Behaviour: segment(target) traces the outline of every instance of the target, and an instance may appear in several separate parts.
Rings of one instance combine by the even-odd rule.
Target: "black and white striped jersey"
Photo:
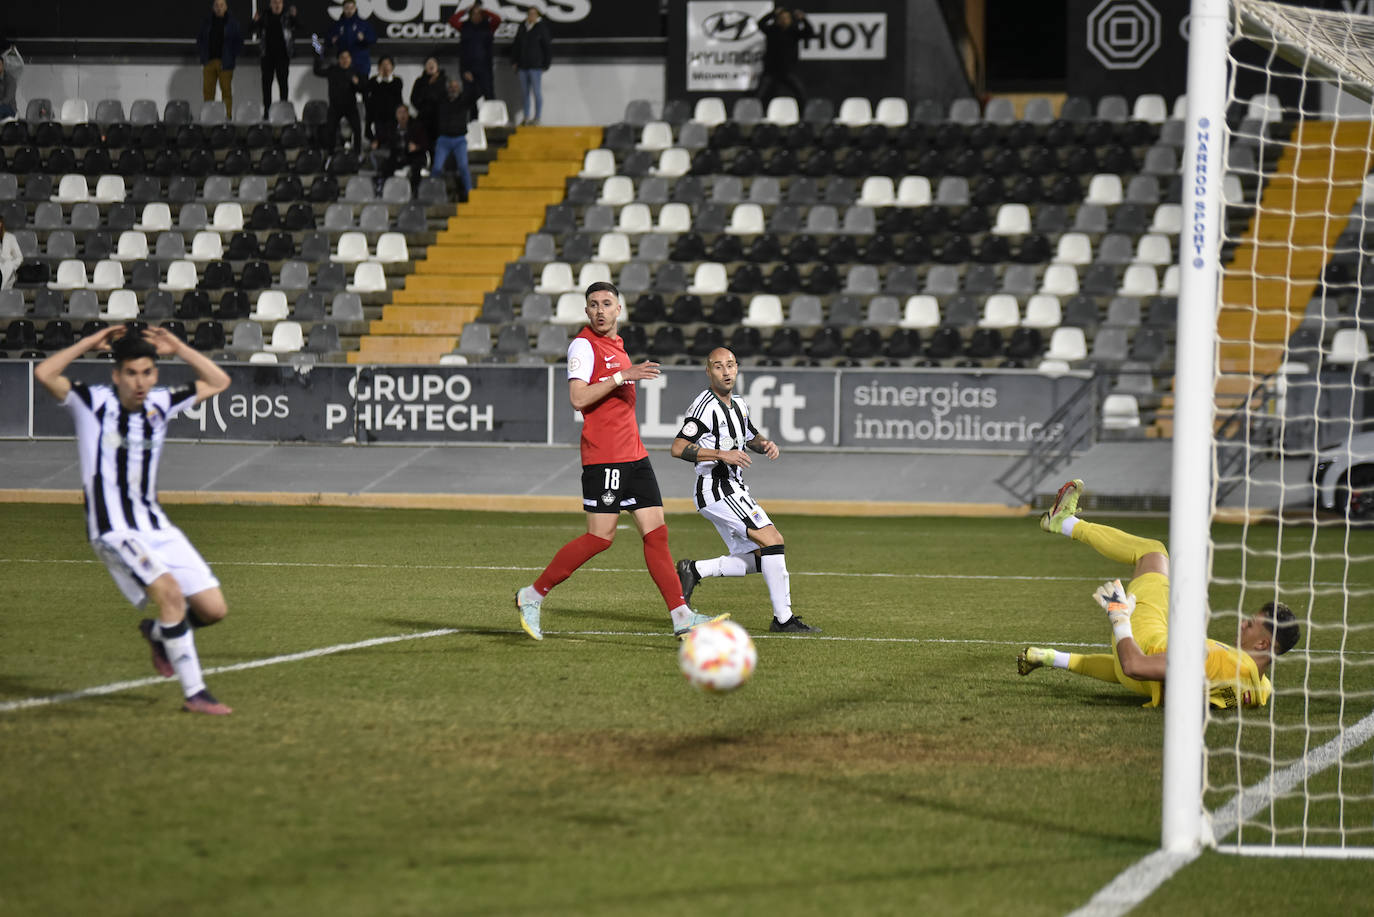
[[[171,525],[157,500],[157,472],[169,419],[195,403],[196,389],[194,385],[173,389],[153,387],[141,407],[133,411],[124,410],[114,389],[108,385],[86,385],[75,381],[63,405],[73,416],[80,460],[89,538],[93,539],[108,532],[122,530],[152,531]]]
[[[705,448],[727,451],[741,449],[759,433],[750,420],[748,406],[742,398],[733,395],[728,406],[709,387],[693,401],[687,411],[677,436]],[[743,481],[741,468],[718,461],[702,461],[695,464],[697,476],[694,489],[696,507],[701,508],[736,493],[748,493]]]

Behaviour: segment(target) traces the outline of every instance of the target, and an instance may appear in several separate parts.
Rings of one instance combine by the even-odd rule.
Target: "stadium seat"
[[[84,261],[74,259],[68,259],[60,262],[57,269],[55,279],[47,283],[48,289],[57,290],[71,290],[84,289],[89,285]]]
[[[795,125],[800,122],[800,112],[797,100],[791,97],[779,96],[770,100],[763,119],[769,123],[784,127]]]
[[[258,295],[255,305],[248,317],[256,322],[276,322],[286,319],[289,313],[288,302],[285,293],[279,290],[262,290]]]
[[[1085,202],[1091,204],[1097,204],[1105,206],[1113,206],[1121,203],[1123,199],[1123,189],[1120,175],[1103,173],[1094,175],[1090,180]]]
[[[726,229],[726,233],[737,234],[755,234],[762,233],[765,228],[763,208],[759,205],[752,203],[742,203],[736,205],[731,214],[730,222]]]
[[[125,230],[120,234],[115,252],[112,256],[118,261],[135,261],[147,258],[149,254],[146,235],[142,231],[136,230]]]
[[[1153,265],[1169,265],[1174,263],[1174,259],[1171,245],[1167,236],[1153,233],[1141,236],[1136,248],[1134,260],[1139,263]]]
[[[749,327],[773,327],[783,324],[783,317],[781,300],[774,294],[759,294],[752,297],[749,304],[747,313],[743,319],[742,324]]]
[[[1104,430],[1126,430],[1138,428],[1141,424],[1138,401],[1134,395],[1121,393],[1112,393],[1103,398],[1101,413],[1102,426]]]
[[[355,269],[352,282],[346,286],[347,291],[363,294],[367,293],[384,292],[387,288],[385,274],[382,265],[376,262],[369,261],[358,264]]]
[[[110,292],[105,309],[98,316],[105,321],[120,322],[129,321],[137,318],[139,314],[139,305],[137,299],[137,295],[134,291],[125,289],[116,289]]]
[[[726,122],[728,118],[724,102],[720,97],[704,97],[696,100],[691,120],[705,125],[709,127],[714,127]]]
[[[651,171],[654,175],[671,178],[681,177],[689,173],[692,169],[691,155],[685,150],[677,147],[672,147],[662,151],[657,164]]]
[[[598,148],[586,151],[583,167],[578,177],[600,179],[604,179],[616,174],[616,167],[614,154],[611,150]]]
[[[301,323],[290,320],[285,320],[277,323],[273,329],[271,339],[263,348],[267,352],[275,354],[294,353],[302,350],[304,346],[304,340]]]
[[[1023,327],[1035,328],[1042,330],[1052,330],[1060,325],[1062,316],[1061,302],[1058,297],[1047,294],[1035,294],[1027,302],[1025,313],[1021,323]]]
[[[188,257],[191,261],[200,262],[206,262],[223,258],[223,251],[222,238],[218,233],[208,230],[204,230],[196,233],[192,240],[191,252]]]
[[[998,208],[996,221],[991,231],[996,235],[1023,235],[1031,232],[1031,225],[1029,209],[1026,204],[1014,203],[1005,203]]]
[[[729,285],[725,265],[714,262],[703,262],[696,267],[693,281],[687,288],[686,292],[698,295],[716,295],[726,293]]]
[[[1087,358],[1086,338],[1081,328],[1073,327],[1060,327],[1052,333],[1049,347],[1045,355],[1045,359],[1061,360],[1070,364],[1083,361]]]
[[[89,289],[105,292],[123,289],[125,280],[122,265],[120,261],[107,259],[99,261],[95,266],[89,285]]]
[[[90,197],[86,176],[77,174],[68,174],[61,177],[56,193],[52,197],[53,201],[63,204],[71,204],[88,201]]]
[[[608,283],[612,282],[612,276],[610,268],[606,263],[593,261],[583,264],[578,274],[578,280],[574,290],[584,290],[593,283],[604,282]]]
[[[379,235],[376,246],[375,260],[383,264],[394,264],[405,263],[411,260],[405,235],[399,232],[389,231]]]
[[[571,266],[563,262],[552,262],[545,265],[542,270],[539,282],[534,288],[535,292],[551,295],[558,295],[575,289]]]
[[[1120,295],[1138,297],[1152,296],[1160,293],[1159,277],[1153,265],[1131,264],[1126,269],[1122,277],[1118,291]]]
[[[659,233],[685,233],[692,230],[692,216],[690,208],[686,204],[673,202],[666,204],[660,210],[657,225],[655,231]]]
[[[1158,124],[1164,123],[1168,118],[1167,103],[1162,95],[1154,94],[1142,94],[1136,98],[1132,111],[1132,120]]]
[[[337,249],[331,256],[331,260],[336,263],[353,264],[369,260],[370,256],[368,248],[367,236],[363,232],[357,231],[347,231],[340,235],[337,242]]]
[[[1079,293],[1079,284],[1077,272],[1072,265],[1053,263],[1047,267],[1041,280],[1040,292],[1061,296],[1071,296]]]
[[[924,176],[905,176],[898,183],[896,193],[896,205],[902,207],[923,207],[932,204],[932,189],[928,178]]]
[[[630,203],[620,209],[619,214],[617,228],[619,232],[635,235],[653,232],[653,219],[652,214],[648,206],[642,203]]]
[[[985,303],[982,316],[978,322],[978,327],[1004,330],[1016,327],[1020,324],[1019,305],[1014,296],[999,293],[990,295]]]
[[[563,325],[579,325],[587,323],[586,302],[581,293],[569,291],[559,295],[551,321],[556,324]]]
[[[1282,103],[1278,96],[1273,94],[1256,94],[1249,99],[1244,119],[1267,123],[1283,119]]]
[[[639,140],[636,146],[639,149],[654,152],[660,152],[674,145],[672,127],[664,121],[651,121],[643,125]]]
[[[910,296],[905,303],[900,324],[901,328],[918,330],[924,332],[932,330],[940,325],[940,318],[939,303],[935,296],[922,294]]]
[[[497,99],[483,99],[478,105],[478,121],[486,128],[504,128],[510,126],[510,119],[508,110],[504,101]]]
[[[482,152],[488,150],[488,142],[485,127],[479,120],[473,120],[468,123],[466,131],[466,138],[469,152]]]
[[[622,264],[631,260],[632,256],[628,238],[620,232],[606,232],[601,237],[599,241],[595,260],[609,264]]]
[[[196,289],[199,281],[198,272],[195,263],[189,260],[182,259],[173,261],[168,266],[166,280],[158,284],[159,289],[173,293],[183,293]]]

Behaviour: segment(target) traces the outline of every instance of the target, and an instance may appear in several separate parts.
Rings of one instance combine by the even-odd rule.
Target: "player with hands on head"
[[[567,368],[570,406],[584,415],[580,441],[586,533],[565,544],[533,583],[518,590],[515,599],[522,628],[536,640],[542,640],[541,607],[546,594],[593,557],[612,545],[621,511],[629,512],[641,536],[646,566],[668,609],[674,633],[681,637],[700,624],[729,617],[694,613],[683,598],[669,547],[661,494],[635,419],[636,383],[658,377],[659,365],[651,360],[632,365],[616,328],[623,308],[618,289],[610,282],[595,282],[586,291],[587,326],[569,343]]]
[[[73,417],[79,454],[88,538],[124,596],[140,610],[151,601],[158,616],[141,621],[138,628],[150,647],[155,670],[164,677],[178,676],[185,698],[183,710],[224,716],[232,711],[206,690],[193,636],[193,628],[211,625],[226,617],[227,606],[218,580],[185,535],[171,523],[157,500],[157,476],[169,421],[181,412],[228,389],[230,378],[221,368],[166,329],[113,325],[91,334],[38,363],[34,377]],[[110,384],[87,385],[64,375],[72,361],[97,350],[111,350],[115,359]],[[158,358],[176,355],[197,374],[194,384],[172,388],[159,386]]]
[[[1139,537],[1109,526],[1089,522],[1078,517],[1078,505],[1084,483],[1076,478],[1061,487],[1051,510],[1040,518],[1041,529],[1050,534],[1061,534],[1092,547],[1106,558],[1133,565],[1133,577],[1125,587],[1119,579],[1106,582],[1094,592],[1094,598],[1107,614],[1114,633],[1112,654],[1080,654],[1029,646],[1018,657],[1018,673],[1024,675],[1046,665],[1122,685],[1150,700],[1144,706],[1157,706],[1162,702],[1167,666],[1169,588],[1167,551],[1160,541]],[[1207,639],[1205,669],[1209,702],[1216,707],[1256,707],[1266,705],[1273,689],[1267,673],[1275,658],[1291,649],[1301,638],[1300,626],[1291,610],[1281,602],[1271,601],[1240,622],[1236,646]]]
[[[769,631],[792,633],[819,632],[793,613],[783,537],[761,506],[755,501],[743,479],[743,470],[752,465],[751,451],[775,462],[781,453],[777,445],[754,428],[747,403],[733,392],[740,371],[734,353],[722,346],[708,353],[705,366],[709,385],[689,406],[678,434],[671,446],[671,455],[693,464],[697,473],[692,496],[699,513],[715,526],[729,553],[706,560],[681,559],[675,564],[684,596],[687,601],[702,578],[720,576],[744,576],[750,573],[762,573],[774,612]]]

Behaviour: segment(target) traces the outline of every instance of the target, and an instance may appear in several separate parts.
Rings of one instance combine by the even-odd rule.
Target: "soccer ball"
[[[749,679],[756,665],[757,654],[753,641],[743,627],[729,620],[706,623],[691,630],[681,642],[679,650],[679,663],[682,673],[691,684],[701,690],[709,692],[729,692],[739,687]]]

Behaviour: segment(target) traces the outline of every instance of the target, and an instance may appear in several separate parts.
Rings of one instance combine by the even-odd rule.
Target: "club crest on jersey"
[[[608,507],[612,505],[615,501],[615,493],[612,491],[607,491],[601,496],[601,500],[604,505]]]
[[[700,426],[696,420],[689,419],[684,422],[683,428],[683,432],[688,436],[696,435],[699,431]]]

